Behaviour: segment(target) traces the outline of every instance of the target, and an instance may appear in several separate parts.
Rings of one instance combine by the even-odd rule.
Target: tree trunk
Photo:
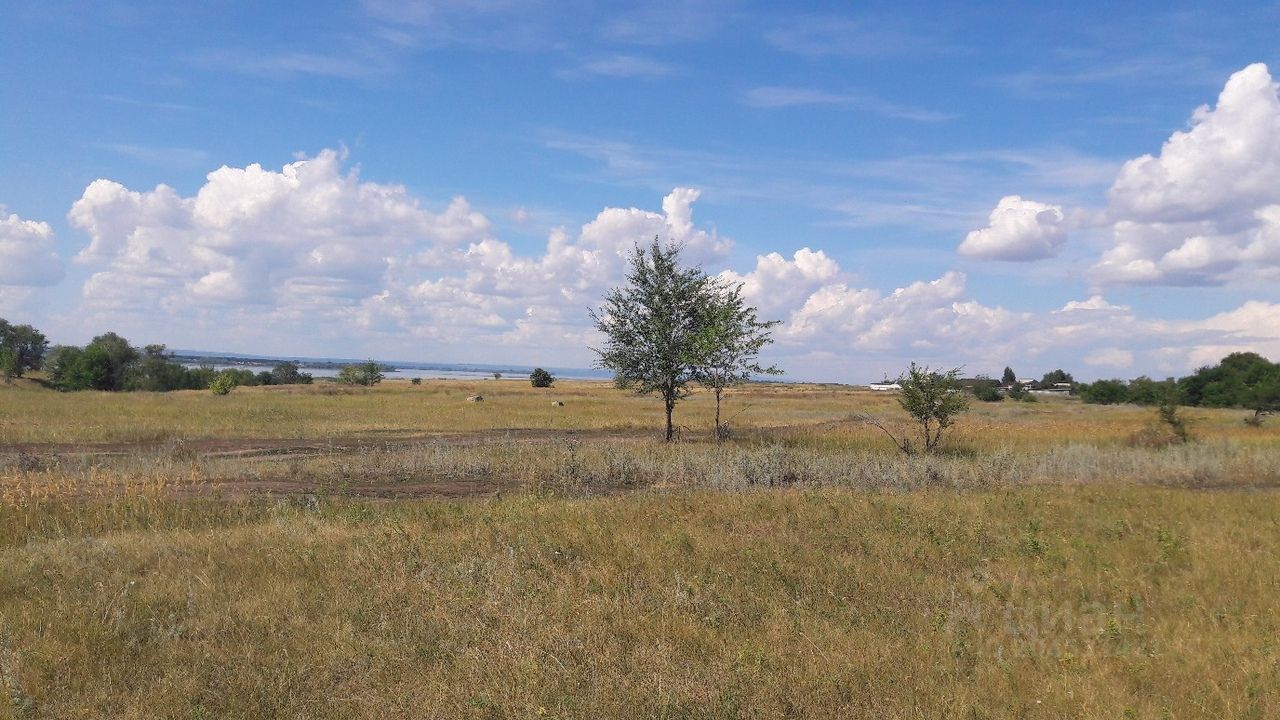
[[[715,441],[718,443],[722,440],[721,415],[721,400],[723,388],[716,386],[715,391],[716,404],[714,432]]]
[[[675,402],[673,396],[669,394],[664,394],[666,423],[665,434],[665,441],[669,443],[673,441],[674,437],[674,429],[672,417]]]

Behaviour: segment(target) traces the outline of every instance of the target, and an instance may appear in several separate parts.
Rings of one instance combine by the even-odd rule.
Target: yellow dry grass
[[[563,381],[550,389],[532,389],[527,382],[427,380],[421,387],[395,380],[367,390],[324,383],[310,386],[240,388],[222,398],[201,390],[166,393],[53,393],[30,382],[0,387],[0,445],[19,443],[133,443],[178,439],[403,437],[507,429],[580,430],[658,432],[662,423],[660,401],[616,390],[607,382]],[[1076,401],[1052,398],[1034,403],[975,403],[955,431],[956,442],[978,448],[1037,448],[1072,443],[1121,443],[1155,416],[1152,408],[1085,406]],[[755,384],[730,393],[723,412],[735,428],[744,432],[757,428],[809,426],[821,442],[868,447],[890,446],[877,429],[846,422],[838,429],[824,426],[863,412],[890,419],[903,417],[892,396],[843,386]],[[1194,434],[1205,439],[1271,443],[1280,437],[1279,422],[1259,429],[1243,426],[1244,411],[1188,409]],[[698,392],[678,405],[676,419],[688,439],[709,435],[715,405],[708,393]],[[484,395],[483,403],[468,403],[467,396]],[[565,407],[553,407],[552,400],[564,400]]]
[[[240,389],[231,395],[56,394],[30,384],[0,387],[0,446],[0,483],[0,717],[79,718],[690,718],[855,717],[919,718],[1272,718],[1280,709],[1280,422],[1248,429],[1238,411],[1190,411],[1194,444],[1138,447],[1129,440],[1155,420],[1151,409],[1083,406],[1069,401],[973,406],[943,456],[908,459],[850,413],[894,417],[893,397],[836,387],[753,385],[730,400],[736,440],[719,446],[705,440],[712,405],[699,395],[678,407],[686,443],[658,444],[660,405],[595,383],[568,383],[546,392],[518,382],[426,382],[350,392],[331,387]],[[199,440],[332,439],[301,456],[218,454]],[[472,483],[483,495],[469,500],[362,500],[351,496]],[[229,492],[245,485],[278,491]]]
[[[1274,495],[1108,487],[1047,487],[995,492],[874,494],[841,490],[654,494],[572,500],[531,496],[465,503],[215,505],[207,512],[136,523],[112,532],[33,542],[0,550],[0,673],[17,716],[69,718],[475,717],[638,718],[846,717],[1269,718],[1280,714],[1280,515]]]

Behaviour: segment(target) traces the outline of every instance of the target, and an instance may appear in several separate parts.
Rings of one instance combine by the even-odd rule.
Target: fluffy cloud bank
[[[1092,269],[1099,282],[1183,285],[1215,285],[1240,277],[1280,278],[1280,101],[1276,86],[1265,64],[1253,64],[1230,76],[1214,107],[1202,106],[1192,114],[1190,130],[1174,133],[1164,144],[1158,156],[1145,155],[1126,162],[1110,190],[1109,199],[1115,243]]]
[[[1280,304],[1251,301],[1236,309],[1202,320],[1145,319],[1128,306],[1113,304],[1100,295],[1068,302],[1056,311],[1032,313],[985,305],[972,297],[965,274],[951,271],[934,280],[914,282],[887,292],[851,284],[839,266],[822,252],[805,248],[787,259],[776,253],[757,257],[755,269],[747,273],[724,272],[721,276],[743,284],[744,294],[769,317],[785,320],[776,333],[777,352],[791,372],[856,381],[877,380],[882,373],[895,375],[910,359],[939,366],[964,365],[969,373],[996,372],[1009,363],[1029,374],[1039,374],[1058,366],[1076,369],[1078,377],[1129,375],[1136,373],[1182,374],[1202,364],[1211,364],[1232,351],[1251,350],[1280,358]]]
[[[597,301],[603,289],[620,278],[630,249],[657,236],[684,244],[690,259],[704,262],[724,257],[731,242],[694,225],[691,210],[699,191],[679,187],[663,200],[661,213],[633,208],[607,208],[573,235],[562,229],[553,232],[541,257],[519,257],[511,246],[493,237],[490,221],[459,196],[437,213],[425,208],[401,186],[363,181],[356,170],[343,170],[344,154],[327,150],[312,158],[293,162],[276,171],[256,165],[214,170],[194,197],[184,197],[166,185],[140,193],[108,180],[93,181],[71,209],[68,219],[91,239],[75,260],[95,270],[83,288],[86,316],[160,312],[183,328],[209,328],[234,323],[244,339],[287,325],[310,324],[317,336],[340,337],[356,329],[369,334],[449,343],[483,342],[555,347],[569,341],[583,348],[585,308]]]
[[[75,259],[89,270],[79,311],[71,315],[89,334],[111,328],[178,346],[283,353],[570,365],[587,365],[596,338],[586,311],[623,277],[631,248],[656,236],[684,245],[686,258],[714,272],[726,265],[733,243],[694,221],[698,190],[678,187],[661,200],[661,209],[606,208],[578,228],[555,228],[537,251],[524,252],[496,237],[492,222],[461,196],[432,209],[400,186],[363,180],[339,152],[327,151],[280,167],[219,168],[190,198],[164,185],[141,192],[104,179],[90,184],[67,216],[90,240]],[[1095,295],[1050,312],[1032,313],[983,304],[971,294],[967,276],[955,271],[893,289],[862,286],[825,251],[806,247],[789,254],[761,253],[748,270],[722,269],[721,277],[739,284],[764,318],[784,320],[769,355],[797,378],[862,381],[897,372],[910,360],[994,373],[1008,363],[1027,373],[1081,364],[1101,374],[1141,371],[1181,372],[1240,348],[1280,355],[1280,306],[1255,302],[1202,321],[1153,321]],[[991,256],[1051,252],[1061,241],[1062,210],[1052,205],[1007,197],[976,241]],[[11,220],[25,232],[23,248],[48,248],[48,227]]]
[[[1096,223],[1111,231],[1113,243],[1092,266],[1091,279],[1099,285],[1145,284],[1180,286],[1280,280],[1280,96],[1266,64],[1253,64],[1231,75],[1213,107],[1202,106],[1192,113],[1189,129],[1171,134],[1157,155],[1148,154],[1125,162],[1109,189],[1107,209]],[[1027,200],[1015,195],[1002,198],[991,214],[988,227],[969,232],[957,250],[963,255],[986,260],[1027,261],[1052,257],[1067,238],[1068,217],[1061,206]]]
[[[1058,248],[1067,238],[1062,207],[1024,199],[1015,195],[1003,197],[989,215],[989,227],[970,232],[959,247],[960,254],[983,259],[1017,261],[1037,260],[1053,256]]]
[[[53,285],[62,279],[64,271],[63,264],[54,249],[54,232],[47,223],[23,219],[15,214],[5,215],[0,206],[0,286],[23,287],[33,287]]]

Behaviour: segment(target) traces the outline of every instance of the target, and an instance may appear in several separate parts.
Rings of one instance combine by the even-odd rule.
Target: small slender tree
[[[661,245],[656,236],[648,249],[636,246],[631,256],[625,285],[607,292],[602,308],[590,311],[592,319],[605,340],[603,347],[592,349],[598,355],[596,365],[613,371],[616,386],[642,394],[659,393],[663,399],[665,415],[665,441],[670,442],[676,437],[672,414],[678,401],[688,395],[690,383],[695,381],[701,364],[699,338],[703,330],[704,310],[710,281],[700,268],[681,266],[680,247],[673,244]]]
[[[704,307],[701,331],[697,338],[699,362],[695,372],[699,383],[714,393],[715,401],[714,437],[718,442],[728,436],[728,428],[721,417],[722,397],[728,388],[747,382],[755,375],[779,375],[783,372],[775,366],[762,366],[757,359],[762,348],[772,342],[771,331],[780,321],[760,321],[757,316],[757,309],[746,304],[741,292],[741,283],[735,286],[711,282],[707,295],[709,299]]]
[[[908,414],[918,429],[921,444],[917,445],[909,433],[897,435],[888,428],[884,422],[867,414],[858,417],[884,431],[905,454],[915,454],[921,450],[926,453],[935,452],[941,445],[943,432],[954,424],[959,414],[968,410],[969,403],[968,396],[959,385],[960,367],[940,373],[912,362],[908,370],[897,380],[902,389],[897,398],[900,405]]]

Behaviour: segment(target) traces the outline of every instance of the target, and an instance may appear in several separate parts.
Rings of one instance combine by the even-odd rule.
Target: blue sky
[[[183,348],[452,361],[587,365],[593,338],[585,312],[622,273],[621,254],[654,233],[686,243],[690,259],[742,281],[761,309],[784,321],[770,357],[799,379],[860,381],[917,360],[997,374],[1006,363],[1029,375],[1062,366],[1083,377],[1177,374],[1238,348],[1280,356],[1280,132],[1276,96],[1280,4],[1072,4],[1049,9],[1016,4],[852,4],[392,2],[361,3],[5,3],[0,42],[0,317],[37,324],[59,342],[81,342],[106,329]]]

